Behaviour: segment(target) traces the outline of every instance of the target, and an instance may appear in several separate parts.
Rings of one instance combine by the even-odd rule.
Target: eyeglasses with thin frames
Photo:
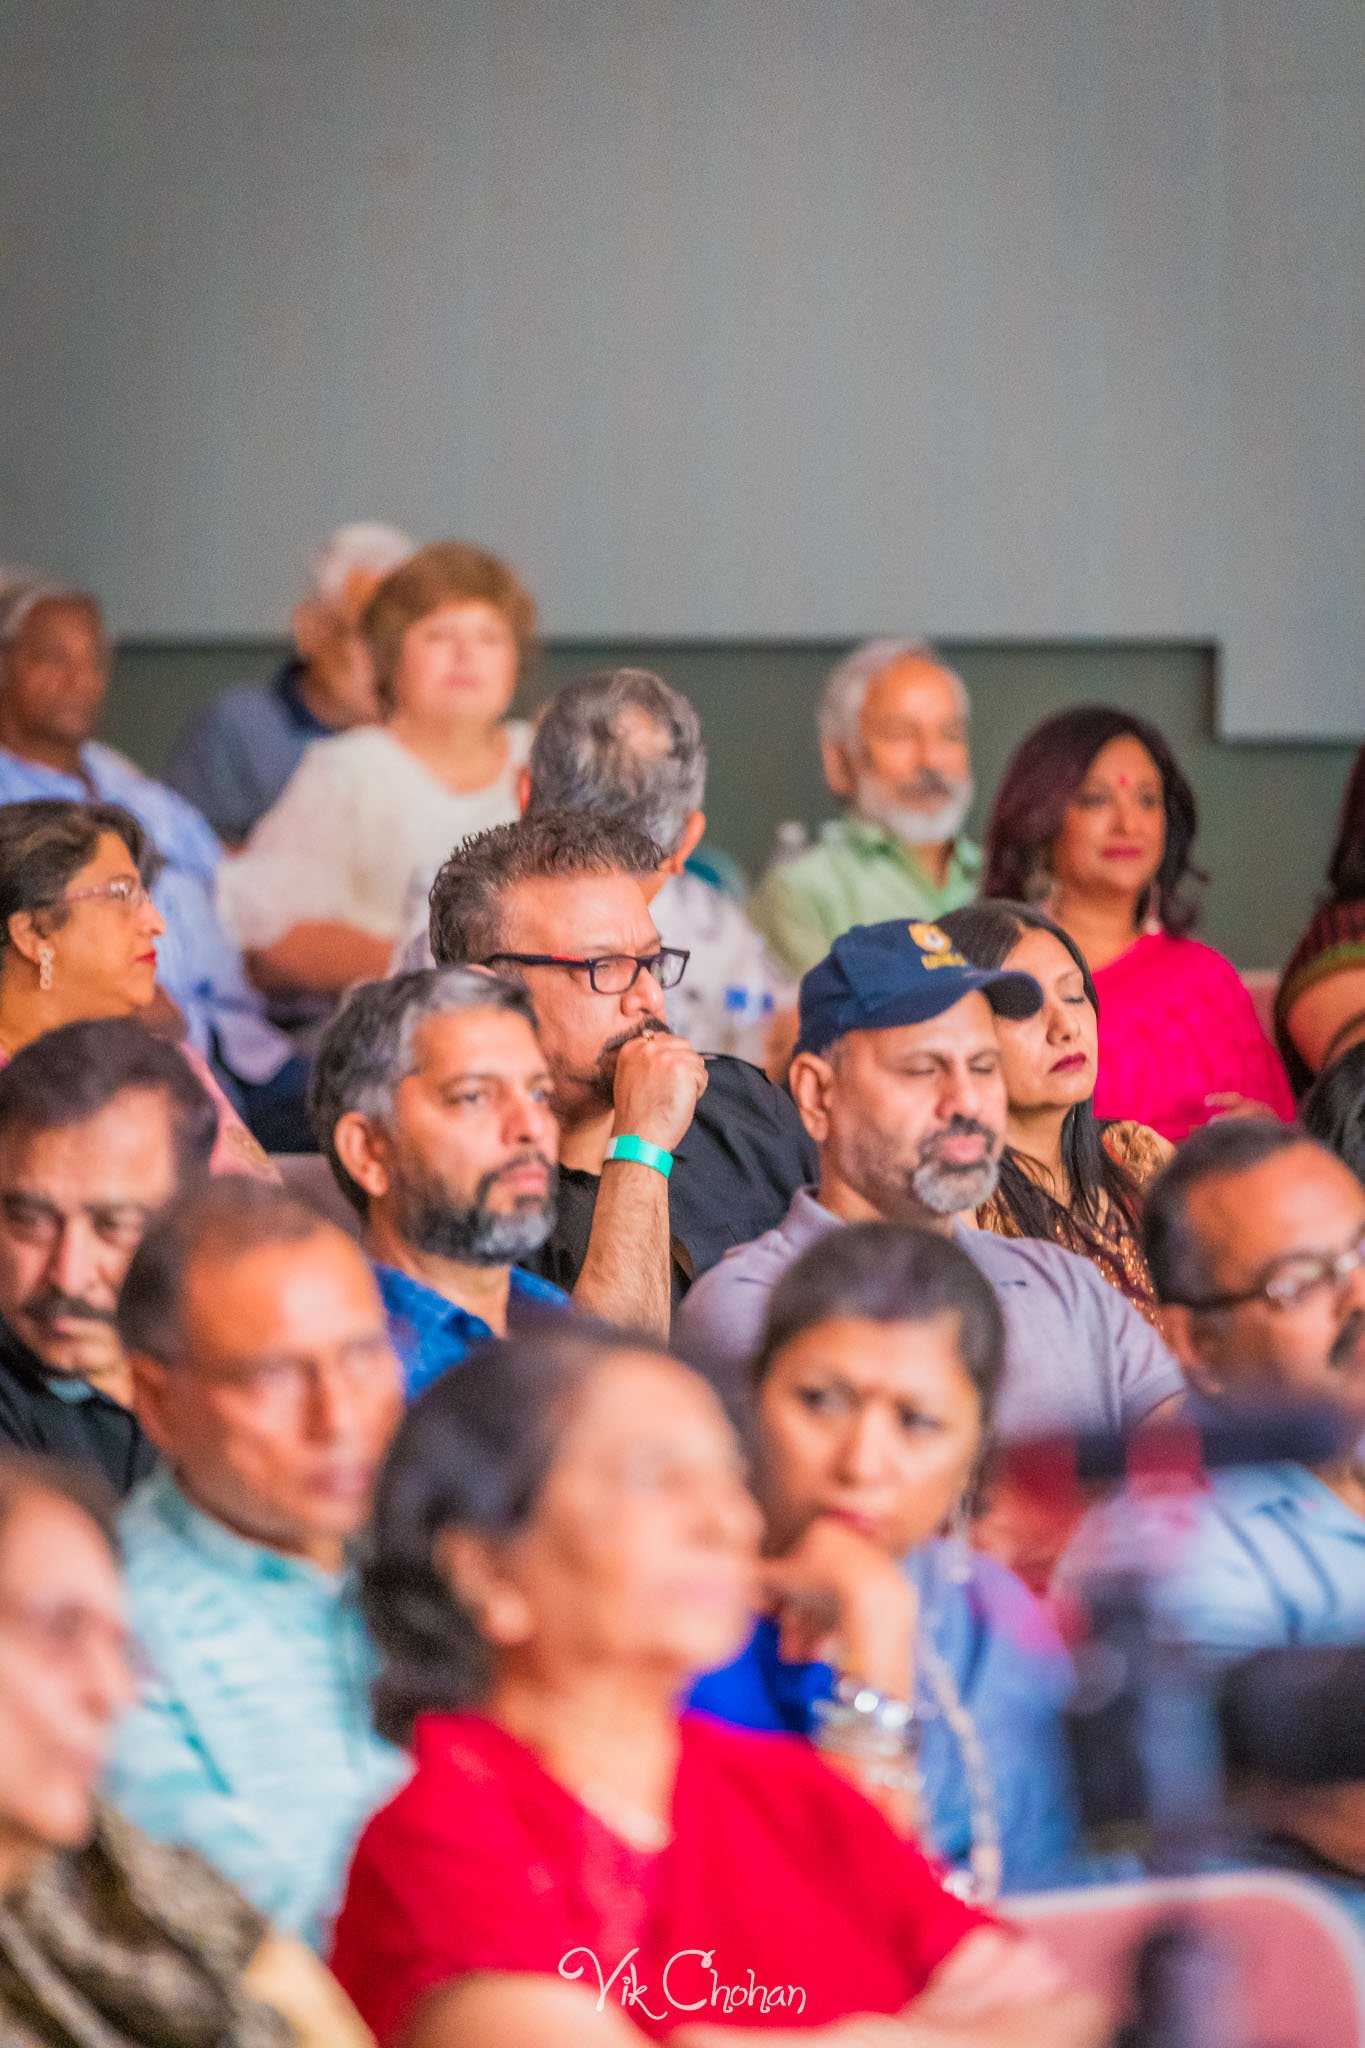
[[[1300,1308],[1329,1287],[1339,1291],[1355,1271],[1365,1265],[1365,1228],[1351,1244],[1338,1254],[1295,1253],[1275,1262],[1258,1285],[1246,1290],[1195,1299],[1173,1296],[1173,1302],[1196,1311],[1227,1309],[1262,1300],[1275,1310],[1290,1311]]]
[[[140,879],[126,875],[115,877],[107,882],[87,888],[67,892],[61,900],[67,904],[85,901],[108,900],[129,915],[133,914],[150,900],[150,891]]]
[[[526,966],[536,965],[560,967],[572,971],[586,971],[593,992],[605,995],[621,995],[633,988],[641,972],[648,972],[662,990],[671,990],[681,982],[690,956],[690,950],[664,947],[649,956],[614,954],[584,958],[535,953],[499,952],[487,957],[480,964],[491,967],[500,960]]]

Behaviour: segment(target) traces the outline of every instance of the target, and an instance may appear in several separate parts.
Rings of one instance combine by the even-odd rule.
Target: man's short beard
[[[911,1177],[912,1192],[924,1208],[937,1215],[950,1215],[977,1208],[994,1194],[999,1181],[999,1160],[988,1158],[971,1167],[953,1166],[934,1160],[922,1161]]]
[[[924,805],[898,800],[880,779],[865,772],[858,778],[855,800],[857,812],[881,826],[908,845],[943,845],[955,839],[961,830],[974,797],[972,778],[952,779],[936,775],[924,777],[926,785],[937,785],[937,790],[927,787]]]
[[[625,1045],[642,1036],[669,1035],[669,1027],[660,1020],[651,1019],[633,1029],[607,1041],[583,1084],[595,1099],[605,1107],[613,1107],[617,1065],[620,1052]]]
[[[494,1211],[487,1200],[497,1180],[507,1171],[536,1160],[554,1169],[537,1155],[528,1154],[484,1175],[476,1186],[472,1203],[458,1207],[438,1179],[409,1171],[395,1179],[398,1232],[403,1241],[425,1255],[473,1266],[509,1265],[539,1250],[554,1230],[557,1210],[553,1186],[542,1199],[528,1199],[509,1212]]]

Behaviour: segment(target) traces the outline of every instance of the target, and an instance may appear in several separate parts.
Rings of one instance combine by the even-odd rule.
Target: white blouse
[[[312,742],[273,807],[257,822],[241,852],[220,862],[217,886],[220,915],[231,936],[243,949],[264,949],[302,922],[341,922],[379,938],[397,939],[406,929],[413,901],[462,838],[517,818],[516,779],[528,756],[532,730],[524,720],[506,722],[507,760],[495,780],[480,790],[454,793],[382,726],[365,726]]]

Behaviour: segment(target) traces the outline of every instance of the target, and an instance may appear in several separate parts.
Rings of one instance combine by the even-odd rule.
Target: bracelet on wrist
[[[604,1163],[616,1160],[645,1165],[657,1171],[667,1180],[673,1171],[674,1155],[670,1151],[634,1134],[622,1134],[611,1139],[606,1147]]]

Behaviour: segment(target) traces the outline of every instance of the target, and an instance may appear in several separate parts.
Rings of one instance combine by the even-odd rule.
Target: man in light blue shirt
[[[1062,1566],[1069,1582],[1101,1560],[1149,1562],[1159,1580],[1159,1606],[1166,1626],[1182,1641],[1223,1658],[1278,1645],[1365,1641],[1365,1189],[1339,1159],[1296,1130],[1265,1119],[1212,1124],[1190,1138],[1148,1192],[1145,1221],[1148,1256],[1170,1339],[1193,1391],[1214,1409],[1310,1402],[1340,1416],[1349,1450],[1316,1469],[1289,1462],[1214,1471],[1205,1489],[1166,1503],[1126,1500],[1088,1517]]]
[[[207,1182],[151,1227],[131,1265],[119,1301],[119,1331],[132,1368],[137,1410],[165,1463],[128,1502],[121,1520],[132,1624],[148,1677],[119,1731],[107,1789],[113,1802],[155,1837],[197,1848],[279,1925],[322,1945],[353,1844],[365,1820],[404,1777],[405,1759],[373,1733],[367,1696],[375,1662],[362,1620],[348,1547],[367,1517],[374,1480],[401,1410],[401,1383],[377,1289],[364,1256],[346,1234],[280,1188],[236,1176]]]
[[[228,940],[217,918],[213,884],[223,848],[207,821],[174,791],[145,774],[123,755],[91,739],[103,705],[108,681],[108,647],[98,606],[91,596],[35,581],[9,591],[0,605],[0,804],[36,798],[115,801],[129,810],[149,833],[165,863],[152,892],[167,928],[158,950],[160,984],[183,1015],[189,1041],[246,1089],[288,1095],[292,1043],[266,1019],[263,999],[247,980],[240,952]],[[301,1070],[292,1085],[296,1100],[302,1085]]]
[[[554,1223],[559,1129],[551,1104],[551,1083],[529,996],[521,986],[478,969],[415,971],[355,987],[327,1028],[317,1053],[310,1099],[317,1139],[343,1192],[361,1214],[409,1396],[414,1396],[482,1340],[538,1314],[562,1312],[569,1299],[559,1288],[512,1263],[542,1246]]]

